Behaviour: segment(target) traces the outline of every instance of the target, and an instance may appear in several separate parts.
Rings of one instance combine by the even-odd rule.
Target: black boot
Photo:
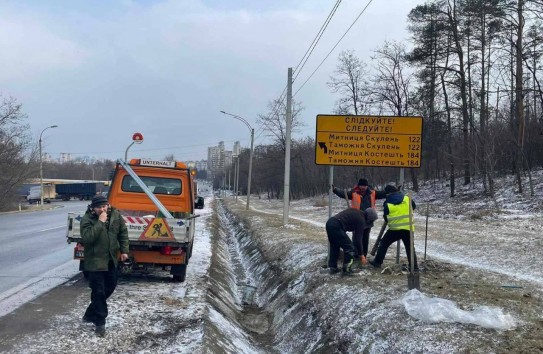
[[[105,337],[106,334],[105,325],[97,325],[95,331],[96,334],[101,337]]]
[[[329,274],[334,275],[332,274],[337,274],[339,271],[340,270],[336,267],[330,267],[329,270]]]

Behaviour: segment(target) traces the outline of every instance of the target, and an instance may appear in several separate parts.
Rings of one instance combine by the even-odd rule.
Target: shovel
[[[408,288],[409,290],[413,289],[417,288],[416,289],[420,290],[420,283],[419,274],[410,272],[407,277],[408,281]]]
[[[382,238],[388,222],[384,221],[378,236],[374,245],[370,253],[370,255],[375,256],[376,253],[378,249],[379,244]]]

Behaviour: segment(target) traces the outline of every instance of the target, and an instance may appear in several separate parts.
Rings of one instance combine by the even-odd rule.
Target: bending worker
[[[384,217],[387,222],[388,229],[381,240],[375,258],[368,262],[378,269],[383,262],[389,246],[395,242],[401,239],[404,245],[409,263],[411,267],[410,246],[410,234],[409,211],[409,203],[411,203],[413,211],[416,207],[415,202],[391,185],[388,185],[384,188],[387,195],[384,205]],[[416,254],[414,254],[414,269],[418,270]],[[412,230],[414,233],[414,225],[412,225]]]
[[[354,248],[352,242],[345,231],[353,231],[353,238],[362,235],[366,227],[371,224],[377,219],[377,214],[374,209],[368,208],[364,211],[357,209],[349,208],[328,219],[326,226],[326,230],[330,246],[328,265],[331,275],[339,272],[337,265],[340,249],[343,249],[344,256],[342,269],[344,274],[352,273],[352,266],[354,258]]]
[[[345,192],[335,187],[333,189],[334,194],[341,198],[346,198],[350,200],[350,207],[355,209],[366,210],[367,208],[371,208],[375,209],[375,203],[376,199],[382,199],[386,198],[386,193],[383,191],[376,191],[370,186],[367,179],[361,178],[356,186],[353,187],[351,191]],[[368,264],[366,259],[368,251],[370,234],[373,223],[371,225],[367,225],[367,227],[362,234],[355,237],[353,234],[353,242],[357,257],[362,265]]]

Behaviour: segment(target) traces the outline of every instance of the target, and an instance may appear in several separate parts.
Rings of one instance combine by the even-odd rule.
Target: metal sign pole
[[[333,179],[334,167],[332,164],[329,169],[329,205],[328,218],[332,218],[332,209],[333,189]],[[327,261],[326,265],[330,264],[329,263],[330,255],[330,244],[328,241],[328,248]]]
[[[413,212],[411,194],[409,191],[408,195],[409,203],[409,215],[410,247],[410,251],[409,255],[410,259],[410,271],[408,275],[408,289],[410,290],[415,288],[420,290],[420,283],[419,274],[415,273],[414,266],[414,257],[415,253],[414,246],[414,239]]]
[[[400,168],[400,177],[399,188],[403,188],[404,180],[404,168]],[[400,262],[400,242],[398,239],[397,244],[396,263],[397,264],[401,263]]]
[[[425,244],[424,257],[424,261],[426,261],[427,243],[428,226],[429,208],[429,201],[427,204],[426,216],[425,233]]]

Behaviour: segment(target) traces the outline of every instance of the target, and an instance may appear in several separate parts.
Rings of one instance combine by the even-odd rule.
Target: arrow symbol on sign
[[[328,150],[328,149],[325,142],[318,142],[319,147],[324,150],[324,154],[327,154]]]

